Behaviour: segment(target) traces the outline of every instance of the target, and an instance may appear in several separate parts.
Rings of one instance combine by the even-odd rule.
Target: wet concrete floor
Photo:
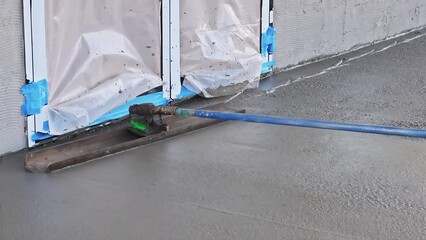
[[[426,239],[426,141],[417,139],[244,123],[225,123],[220,125],[101,159],[79,166],[50,174],[32,174],[24,171],[23,163],[24,153],[19,153],[0,158],[0,240],[31,239],[37,240],[60,239]],[[314,76],[274,89],[250,90],[230,101],[229,105],[237,108],[244,107],[250,112],[341,121],[388,124],[425,127],[425,118],[426,38],[422,37],[381,52],[351,61],[349,65],[332,69],[321,75]],[[273,78],[282,78],[282,84],[287,81],[289,72]]]

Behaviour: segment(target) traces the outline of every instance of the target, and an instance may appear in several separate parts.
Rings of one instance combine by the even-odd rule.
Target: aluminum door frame
[[[24,30],[25,63],[26,79],[26,83],[36,83],[45,79],[48,81],[47,76],[47,70],[45,15],[45,0],[23,0]],[[180,48],[179,19],[179,1],[173,0],[162,0],[161,12],[162,24],[162,73],[164,98],[168,100],[176,98],[181,93],[180,70]],[[26,131],[29,147],[33,147],[36,143],[33,139],[33,135],[37,133],[48,133],[43,128],[43,124],[48,120],[47,113],[47,107],[43,107],[40,114],[27,116],[27,121]]]
[[[162,78],[164,83],[163,88],[164,98],[168,100],[176,99],[181,92],[180,45],[180,0],[162,0],[161,13],[162,22],[161,26],[162,30]],[[45,13],[45,0],[23,0],[24,30],[25,62],[26,79],[27,83],[34,83],[47,79],[46,56]],[[46,107],[43,107],[40,114],[27,116],[27,126],[26,131],[28,139],[28,146],[32,148],[36,143],[32,138],[33,135],[39,132],[43,133],[43,123],[48,120]],[[262,25],[261,33],[264,33],[273,23],[273,19],[272,0],[262,0],[261,27]],[[264,59],[264,63],[273,61],[273,55],[269,54]]]

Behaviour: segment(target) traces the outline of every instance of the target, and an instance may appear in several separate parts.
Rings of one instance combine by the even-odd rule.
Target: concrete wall
[[[278,68],[284,68],[317,58],[346,51],[356,46],[370,43],[426,24],[426,0],[420,0],[275,0],[275,25],[277,29],[277,51],[275,55]]]
[[[21,114],[22,97],[19,92],[20,88],[25,83],[23,40],[22,17],[22,9],[21,0],[0,0],[0,134],[0,155],[5,153],[21,149],[26,146],[26,138],[24,132],[24,119]]]

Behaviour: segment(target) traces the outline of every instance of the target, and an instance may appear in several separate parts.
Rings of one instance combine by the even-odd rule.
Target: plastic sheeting
[[[181,0],[181,53],[182,75],[184,75],[184,87],[205,97],[214,97],[232,94],[248,87],[257,87],[262,67],[262,58],[259,52],[260,46],[260,23],[261,5],[260,1],[246,0]]]
[[[50,134],[59,135],[88,125],[112,109],[123,104],[152,89],[162,85],[160,76],[161,64],[161,52],[160,1],[144,0],[50,0],[45,0],[47,63],[47,77],[49,85],[49,104],[47,108],[50,130]]]

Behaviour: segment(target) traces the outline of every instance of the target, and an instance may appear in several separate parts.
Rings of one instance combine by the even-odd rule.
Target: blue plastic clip
[[[22,115],[27,116],[36,114],[40,114],[41,112],[42,107],[48,104],[48,84],[46,79],[39,81],[38,82],[30,83],[26,85],[21,88],[21,92],[25,97],[24,102],[22,106]]]

